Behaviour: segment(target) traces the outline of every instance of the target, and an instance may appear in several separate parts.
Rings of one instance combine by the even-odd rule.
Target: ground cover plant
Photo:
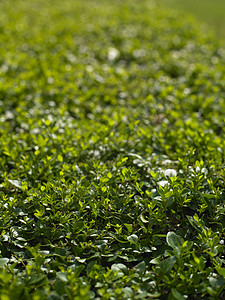
[[[199,31],[199,26],[170,10],[159,8],[154,1],[106,1],[90,0],[82,1],[36,0],[0,1],[0,190],[0,299],[200,299],[223,299],[225,286],[224,243],[225,209],[224,205],[225,127],[225,51],[213,37],[206,36]]]

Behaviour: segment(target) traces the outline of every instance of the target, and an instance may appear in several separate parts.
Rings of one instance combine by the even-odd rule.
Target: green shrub
[[[35,0],[0,1],[1,18],[0,23],[0,190],[0,291],[1,299],[173,299],[221,299],[225,296],[224,237],[225,213],[224,201],[225,149],[224,131],[225,91],[225,51],[214,39],[201,33],[197,25],[167,9],[163,10],[152,1],[87,0],[83,1]]]

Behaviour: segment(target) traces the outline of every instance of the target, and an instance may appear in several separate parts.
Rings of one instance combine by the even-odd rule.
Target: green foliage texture
[[[224,299],[225,279],[224,234],[225,220],[225,138],[225,51],[214,38],[200,32],[198,25],[168,9],[159,9],[155,1],[62,0],[1,0],[0,5],[0,249],[0,300],[120,299]]]

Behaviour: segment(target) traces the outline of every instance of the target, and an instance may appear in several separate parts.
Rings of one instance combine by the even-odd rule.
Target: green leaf
[[[60,161],[58,162],[63,162],[63,158],[62,155],[59,154],[57,157],[57,159]]]
[[[175,253],[175,254],[179,256],[180,252],[180,249],[182,245],[182,241],[181,237],[177,235],[173,232],[168,232],[167,235],[166,240],[169,246],[172,247]]]
[[[126,266],[124,264],[120,263],[116,264],[113,264],[111,267],[111,268],[114,272],[121,271],[125,274],[127,274],[128,270]]]
[[[142,213],[140,216],[141,221],[144,223],[148,223],[149,222]]]
[[[166,206],[168,207],[172,205],[173,203],[173,197],[167,197],[166,200]]]
[[[20,180],[8,180],[8,182],[9,182],[14,186],[20,189],[22,189],[22,184]]]
[[[172,169],[167,169],[166,171],[165,169],[164,176],[167,177],[176,177],[177,175],[177,174],[176,170]]]
[[[131,299],[134,293],[132,289],[130,287],[127,287],[123,288],[123,294],[126,299]]]
[[[113,176],[109,171],[107,174],[107,176],[110,180]]]
[[[216,268],[217,271],[219,275],[223,276],[225,279],[225,268],[217,267],[219,268]]]
[[[177,257],[173,256],[171,257],[170,257],[166,259],[159,264],[160,269],[160,273],[164,275],[169,273],[171,269],[172,269],[176,262],[176,258]]]
[[[131,235],[127,237],[128,238],[126,239],[132,243],[136,244],[138,241],[138,236],[134,234]]]
[[[161,263],[161,261],[160,257],[157,257],[151,260],[150,261],[151,264],[156,264],[157,265]]]
[[[124,224],[130,234],[133,230],[133,228],[132,224],[130,224],[124,223]]]
[[[0,267],[5,267],[3,266],[9,262],[9,259],[7,258],[0,258]]]
[[[185,299],[181,293],[176,290],[178,289],[172,288],[172,294],[174,298],[174,299],[179,300],[185,300]]]
[[[45,122],[46,126],[50,126],[51,125],[51,121],[49,119],[45,120]]]
[[[205,226],[203,221],[199,219],[199,218],[196,214],[192,217],[193,216],[187,216],[187,218],[191,225],[200,233],[201,233],[203,229],[204,229],[208,230],[207,229]]]
[[[122,170],[122,173],[125,178],[127,171],[128,173],[128,169],[124,167]]]
[[[139,274],[143,274],[145,272],[146,266],[145,262],[143,261],[141,262],[134,267],[134,268]]]
[[[74,272],[74,276],[78,278],[80,274],[85,268],[85,266],[83,265],[78,265],[80,266],[76,266]]]
[[[225,285],[225,278],[224,280],[223,276],[219,276],[218,278],[213,277],[209,277],[209,282],[211,286],[214,290],[220,289],[221,287]]]
[[[157,177],[153,170],[152,171],[151,169],[150,174],[155,180]]]
[[[67,275],[65,272],[57,272],[56,277],[62,281],[64,282],[68,282]]]
[[[104,194],[107,190],[107,187],[105,186],[104,185],[101,189]]]

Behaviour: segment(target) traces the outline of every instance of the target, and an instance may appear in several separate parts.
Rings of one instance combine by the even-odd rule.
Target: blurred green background
[[[225,0],[159,0],[159,2],[175,9],[178,9],[191,14],[201,22],[205,23],[209,25],[209,29],[213,30],[219,38],[225,39]]]

